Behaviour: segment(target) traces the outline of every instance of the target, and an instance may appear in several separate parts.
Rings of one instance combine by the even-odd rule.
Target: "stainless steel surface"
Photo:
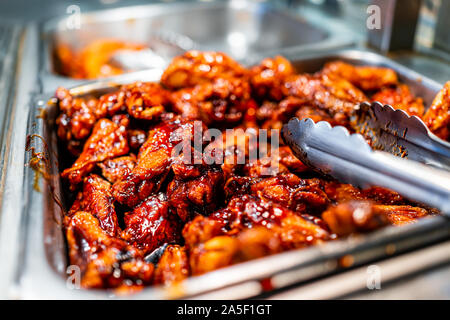
[[[70,81],[54,74],[54,62],[52,58],[52,51],[56,45],[64,43],[76,49],[80,49],[92,41],[102,38],[113,38],[147,44],[158,54],[167,57],[178,55],[181,51],[171,50],[161,52],[152,48],[152,34],[156,30],[167,33],[171,32],[188,37],[194,42],[198,50],[212,50],[226,52],[236,59],[244,62],[258,54],[270,55],[282,53],[286,50],[297,49],[308,51],[341,47],[352,43],[351,37],[342,33],[331,33],[311,24],[302,18],[264,2],[257,2],[242,0],[234,0],[225,2],[207,2],[152,4],[142,6],[121,8],[81,14],[81,24],[79,29],[70,29],[67,25],[68,17],[53,19],[43,24],[46,54],[43,60],[44,91],[52,91],[63,82],[73,85],[80,82]]]
[[[374,24],[368,31],[368,43],[379,50],[385,52],[402,49],[413,49],[415,41],[415,32],[422,0],[372,0],[370,4],[374,6],[375,11],[371,12],[373,18],[379,21],[378,25]],[[368,21],[372,21],[369,17]]]
[[[306,285],[301,287],[295,288],[270,296],[270,299],[288,299],[292,300],[311,299],[322,299],[345,298],[368,299],[374,296],[383,299],[403,299],[407,298],[414,299],[442,299],[443,297],[450,297],[450,290],[442,295],[436,294],[439,287],[444,287],[450,285],[441,278],[434,281],[435,287],[428,285],[422,281],[420,286],[415,287],[416,291],[410,291],[405,298],[405,291],[399,292],[397,291],[395,295],[386,296],[386,291],[389,291],[393,281],[397,281],[404,278],[450,262],[450,241],[446,241],[432,246],[383,261],[377,262],[368,266],[362,267]],[[370,276],[375,274],[370,270],[377,270],[380,283],[378,288],[371,286]],[[428,292],[424,295],[423,289],[428,288]],[[442,272],[443,275],[448,275],[448,272]]]
[[[20,253],[24,251],[23,232],[25,228],[22,212],[26,202],[27,195],[24,191],[24,168],[25,146],[27,127],[27,119],[30,112],[33,94],[39,88],[37,64],[35,59],[38,55],[38,47],[37,42],[38,34],[36,25],[30,23],[25,30],[22,41],[19,47],[18,66],[16,73],[17,81],[14,97],[10,111],[10,120],[8,126],[8,133],[5,137],[5,186],[3,190],[3,198],[1,206],[0,227],[0,257],[1,263],[0,298],[16,297],[15,290],[18,284],[17,272],[22,263]],[[41,235],[38,241],[43,240]]]
[[[343,182],[348,183],[364,188],[372,186],[382,186],[396,191],[407,198],[418,201],[439,209],[445,215],[450,217],[450,172],[443,170],[439,170],[421,163],[394,156],[389,153],[381,151],[373,151],[360,134],[350,134],[346,128],[341,126],[333,127],[327,122],[322,121],[317,123],[310,119],[300,120],[294,117],[283,128],[283,137],[294,153],[302,162],[316,169],[323,174],[329,175]]]
[[[146,48],[148,49],[137,50],[120,50],[114,53],[109,60],[109,63],[116,67],[121,69],[125,72],[129,72],[141,70],[146,69],[160,69],[165,67],[169,63],[164,58],[157,54],[153,50]]]
[[[449,17],[450,11],[450,2],[445,0],[440,3],[439,13],[436,26],[435,35],[433,46],[437,49],[443,50],[445,52],[450,56],[450,36],[449,32],[450,26],[450,21]]]
[[[16,74],[18,62],[18,54],[23,28],[12,24],[7,24],[2,22],[0,25],[0,111],[1,109],[0,116],[0,204],[3,197],[4,184],[5,178],[5,155],[8,153],[6,140],[8,139],[8,130],[10,126],[10,121],[15,92],[17,88],[16,86],[17,76]]]
[[[358,133],[371,139],[373,149],[389,152],[389,153],[450,171],[450,144],[434,135],[427,127],[423,121],[415,116],[410,116],[402,110],[396,110],[391,106],[382,104],[378,102],[370,103],[366,102],[361,104],[356,110],[352,120]]]
[[[114,53],[110,59],[112,64],[127,72],[149,69],[161,68],[165,68],[168,64],[174,53],[182,53],[183,51],[194,50],[197,46],[194,41],[188,37],[171,31],[160,30],[152,33],[149,40],[153,47],[140,50],[120,50]],[[162,50],[164,46],[167,50]]]
[[[405,227],[388,227],[365,236],[349,238],[302,250],[296,250],[240,264],[188,279],[179,286],[171,289],[156,287],[148,288],[132,296],[133,299],[156,299],[186,297],[246,298],[261,294],[264,290],[261,280],[269,278],[274,289],[298,283],[308,282],[320,276],[345,270],[341,263],[343,257],[352,256],[354,266],[426,245],[450,237],[450,222],[442,216],[436,216]],[[10,187],[14,189],[3,208],[10,220],[16,217],[20,222],[20,233],[8,228],[15,224],[3,224],[1,235],[4,247],[9,240],[18,237],[18,248],[11,247],[9,259],[17,261],[10,269],[15,271],[12,285],[8,287],[7,296],[19,298],[71,298],[75,299],[98,298],[118,298],[108,291],[70,289],[66,286],[65,269],[67,264],[64,238],[60,223],[61,210],[55,202],[55,198],[63,200],[59,183],[57,161],[47,161],[48,169],[52,176],[51,180],[40,180],[41,193],[34,189],[34,173],[32,168],[22,166],[30,161],[30,153],[23,160],[23,142],[18,131],[13,152],[17,160],[22,161],[22,165],[8,172]],[[425,78],[420,82],[416,81],[419,75],[376,54],[355,50],[335,52],[302,58],[290,57],[297,69],[312,72],[316,71],[326,62],[333,59],[341,59],[348,62],[359,64],[380,65],[387,64],[399,72],[402,80],[412,84],[416,94],[432,99],[439,86]],[[55,106],[46,103],[52,95],[43,94],[33,97],[31,105],[44,107],[48,116],[45,120],[39,117],[42,113],[36,108],[30,108],[28,133],[42,136],[47,143],[36,137],[31,140],[30,147],[34,147],[36,152],[43,151],[51,157],[57,157],[56,137],[52,126],[56,113]],[[139,80],[158,81],[160,74],[158,69],[127,74],[116,78],[98,82],[93,82],[72,89],[73,94],[81,94],[90,92],[99,94],[111,88],[111,83],[123,83]],[[24,116],[28,113],[23,105],[18,112],[22,115],[15,120],[18,130],[24,126]],[[34,54],[32,48],[27,48],[29,56]],[[17,176],[24,177],[23,183],[16,180]]]
[[[400,299],[409,300],[450,300],[450,262],[444,263],[439,263],[436,265],[428,265],[427,260],[429,257],[425,251],[425,254],[416,256],[417,261],[421,264],[423,263],[424,267],[406,276],[402,276],[385,284],[383,282],[381,290],[362,290],[346,295],[344,299],[371,300],[396,300]],[[409,268],[408,260],[398,260],[397,271],[402,272],[406,264]],[[448,248],[446,252],[442,252],[442,257],[448,256]]]
[[[446,60],[428,56],[423,54],[407,52],[397,52],[394,54],[390,54],[389,58],[425,76],[434,80],[442,85],[449,81],[450,67],[450,59]]]
[[[16,120],[16,104],[22,102],[24,98],[29,99],[25,91],[20,91],[24,89],[21,74],[21,58],[23,55],[25,34],[21,26],[0,23],[0,140],[0,209],[10,205],[10,196],[15,187],[11,181],[11,173],[17,166],[23,167],[23,159],[17,162],[17,155],[19,159],[23,152],[16,155],[17,150],[14,150],[15,145],[10,142],[14,141],[20,145],[20,134],[13,130]],[[3,276],[0,280],[0,296],[1,298],[13,279],[12,275],[14,271],[15,259],[17,257],[19,220],[20,216],[11,211],[0,210],[0,259],[3,263],[0,267],[0,271]],[[18,92],[24,92],[25,96],[21,98],[16,97]],[[22,120],[22,126],[24,135],[26,124]],[[32,69],[30,68],[28,75],[32,80]],[[22,184],[21,178],[18,183]]]

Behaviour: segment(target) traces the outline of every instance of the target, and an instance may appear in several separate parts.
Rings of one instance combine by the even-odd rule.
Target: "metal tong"
[[[363,188],[371,186],[380,186],[392,189],[406,197],[440,209],[445,216],[450,216],[450,172],[438,169],[418,162],[395,156],[387,152],[374,150],[367,143],[361,134],[350,134],[348,130],[341,126],[333,127],[327,122],[322,121],[317,123],[308,118],[301,120],[294,118],[284,125],[282,132],[285,141],[291,148],[296,156],[304,163],[314,168],[324,174],[332,176],[340,181],[353,184]]]
[[[396,109],[389,105],[383,105],[378,102],[370,103],[366,102],[359,105],[356,109],[352,117],[352,125],[355,130],[371,140],[373,149],[385,151],[398,156],[403,157],[450,171],[450,143],[439,138],[430,131],[422,120],[415,116],[409,116],[405,111]]]

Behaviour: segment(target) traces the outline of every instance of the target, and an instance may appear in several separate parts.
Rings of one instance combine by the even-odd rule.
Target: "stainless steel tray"
[[[81,12],[79,29],[69,29],[67,22],[71,17],[56,18],[42,24],[43,42],[42,74],[44,78],[44,92],[54,90],[54,85],[75,85],[83,82],[56,75],[54,71],[54,61],[52,57],[52,50],[57,44],[64,43],[76,49],[85,46],[93,40],[104,38],[113,38],[149,44],[154,31],[171,32],[188,37],[196,44],[196,49],[222,51],[227,53],[237,60],[244,61],[257,54],[263,53],[267,55],[293,49],[299,49],[306,51],[336,48],[351,44],[352,40],[349,36],[327,30],[322,26],[314,25],[302,18],[268,3],[243,0],[234,1],[177,3],[154,4],[97,11],[89,13]],[[170,58],[170,52],[166,52],[165,56]],[[171,52],[178,56],[180,52]],[[46,81],[53,86],[46,86]]]
[[[235,265],[200,276],[190,278],[179,285],[171,288],[151,287],[129,297],[139,299],[193,298],[247,298],[261,295],[267,290],[272,290],[306,282],[369,262],[378,260],[437,242],[450,237],[450,221],[442,216],[438,216],[421,220],[413,224],[401,227],[388,227],[363,236],[352,237],[301,250],[295,250]],[[46,117],[42,118],[42,111],[36,108],[31,111],[28,126],[29,142],[27,146],[37,152],[44,152],[49,159],[45,163],[51,178],[40,180],[41,193],[35,190],[35,173],[32,168],[26,167],[24,181],[24,198],[19,200],[26,204],[22,213],[21,248],[19,252],[19,268],[16,274],[16,298],[60,298],[69,299],[104,298],[115,298],[110,291],[96,290],[80,290],[70,289],[66,286],[65,273],[67,258],[64,237],[61,226],[61,210],[57,204],[63,201],[58,172],[56,135],[53,126],[56,115],[56,106],[46,103],[52,95],[44,95],[36,99],[34,105],[43,105]],[[338,59],[357,64],[380,65],[390,67],[397,71],[402,81],[408,83],[416,94],[422,95],[427,105],[440,88],[439,84],[374,53],[357,50],[347,50],[307,57],[297,58],[293,55],[288,56],[299,70],[311,72],[316,71],[327,61]],[[124,83],[136,80],[157,81],[159,75],[151,71],[132,73],[106,81],[89,83],[72,89],[73,94],[102,93],[115,84]],[[32,159],[29,151],[26,156],[26,164]]]

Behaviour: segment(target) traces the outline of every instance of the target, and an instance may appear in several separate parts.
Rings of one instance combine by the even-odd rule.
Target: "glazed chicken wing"
[[[247,109],[251,103],[250,96],[250,87],[248,83],[240,78],[226,77],[218,77],[210,82],[197,85],[192,88],[182,89],[173,93],[171,97],[174,110],[180,114],[186,119],[201,120],[206,124],[235,123],[242,119]]]
[[[413,222],[430,214],[425,208],[415,207],[408,205],[382,205],[369,201],[352,200],[352,201],[343,202],[329,207],[322,215],[324,220],[333,232],[339,236],[343,236],[358,232],[365,232],[376,229],[388,224],[399,225]]]
[[[397,75],[394,70],[388,68],[365,66],[356,66],[340,61],[334,61],[326,64],[324,67],[322,73],[330,75],[329,74],[345,79],[360,89],[369,91],[372,90],[378,90],[386,86],[395,85],[398,83]]]
[[[295,75],[288,78],[284,84],[283,90],[286,96],[294,96],[305,100],[310,104],[326,111],[333,117],[341,115],[347,118],[352,113],[356,105],[368,99],[363,92],[348,81],[330,74],[318,75],[305,75]]]
[[[200,274],[232,264],[290,249],[303,247],[329,239],[330,235],[327,230],[286,208],[271,202],[246,195],[246,196],[233,198],[226,209],[212,214],[208,219],[213,221],[209,223],[204,222],[199,226],[215,232],[208,232],[209,237],[196,238],[194,242],[190,233],[198,229],[191,227],[191,223],[198,225],[198,221],[188,223],[183,232],[184,239],[189,239],[190,257],[190,266],[192,274]],[[220,232],[225,229],[219,229],[220,224],[213,222],[222,220],[228,224],[225,230],[232,230],[221,235],[213,236],[216,232]]]
[[[311,213],[318,210],[321,211],[331,202],[324,190],[324,184],[318,179],[301,179],[290,173],[287,174],[282,174],[272,178],[266,178],[252,185],[250,189],[252,193],[256,194],[259,198],[269,200],[277,203],[298,213]]]
[[[210,213],[218,206],[223,188],[223,173],[221,169],[216,167],[212,167],[185,165],[174,165],[173,170],[175,175],[174,179],[170,182],[167,189],[167,193],[170,205],[180,218],[184,222],[188,221],[197,214],[201,214],[206,215]]]
[[[92,174],[84,179],[83,189],[78,195],[68,214],[73,214],[79,211],[83,211],[88,212],[95,216],[99,220],[100,226],[108,235],[113,236],[117,235],[119,229],[117,216],[115,211],[114,200],[111,190],[111,184],[97,175]]]
[[[438,93],[429,109],[427,111],[424,116],[424,121],[433,133],[442,139],[447,140],[450,138],[450,81],[445,84],[443,89]]]
[[[169,102],[169,93],[164,89],[163,89],[159,83],[142,82],[138,82],[131,85],[127,85],[122,88],[125,98],[124,103],[128,111],[128,114],[137,119],[151,120],[160,116],[165,110],[165,106],[167,106]]]
[[[294,74],[295,70],[291,63],[286,58],[279,56],[272,58],[266,58],[257,66],[250,69],[250,80],[255,96],[260,99],[271,99],[278,101],[282,99],[284,95],[283,94],[282,87],[287,77]]]
[[[213,214],[216,219],[218,216],[226,216],[229,230],[236,229],[251,228],[255,226],[261,226],[278,231],[284,240],[286,245],[292,247],[304,246],[305,245],[327,239],[330,234],[320,226],[310,221],[303,218],[295,212],[287,208],[273,202],[250,195],[245,195],[232,198],[224,212],[220,211]]]
[[[70,264],[79,266],[82,274],[81,285],[86,288],[116,288],[121,286],[128,281],[136,285],[147,285],[151,283],[154,269],[153,264],[144,262],[138,250],[131,247],[124,241],[114,237],[109,236],[100,226],[99,222],[94,216],[87,212],[79,211],[69,218],[66,219],[66,234],[69,247]]]
[[[73,189],[82,181],[83,177],[93,170],[96,164],[105,160],[126,154],[129,151],[126,128],[123,124],[117,124],[110,120],[106,119],[100,119],[96,124],[91,135],[85,143],[82,153],[71,167],[63,171],[62,177],[68,179]]]
[[[156,195],[149,197],[131,212],[125,214],[124,220],[126,227],[121,234],[121,238],[141,250],[146,254],[151,252],[159,246],[165,243],[176,242],[179,238],[180,233],[178,220],[169,210],[169,204],[165,195],[160,192]]]
[[[330,206],[322,215],[323,218],[331,230],[339,236],[345,236],[352,233],[369,231],[380,228],[381,226],[389,224],[386,216],[374,209],[373,203],[366,201],[362,201],[352,200],[354,201],[343,202],[337,205]]]
[[[219,77],[243,77],[248,71],[225,54],[217,52],[188,51],[184,55],[174,58],[174,59],[164,72],[161,78],[161,83],[169,89],[177,89],[189,87],[193,87],[199,84],[208,83]]]
[[[78,156],[81,151],[81,141],[89,136],[98,118],[104,116],[96,107],[97,103],[96,99],[85,100],[78,98],[73,98],[68,89],[59,87],[56,91],[55,95],[59,102],[60,115],[58,117],[56,121],[58,138],[68,144],[68,150],[73,154]]]
[[[185,248],[178,245],[169,245],[160,259],[156,268],[155,271],[154,283],[168,285],[179,282],[185,279],[189,276],[189,265],[188,256],[186,252]]]
[[[408,205],[397,205],[399,206],[391,205],[375,205],[374,208],[377,213],[385,215],[390,223],[394,225],[401,225],[416,222],[420,218],[424,218],[424,217],[433,215],[433,213],[424,208],[416,207]]]
[[[120,179],[124,176],[128,175],[134,168],[136,164],[136,157],[133,153],[128,156],[124,156],[106,160],[97,164],[102,170],[102,174],[109,182],[113,183]]]
[[[424,109],[423,100],[420,98],[415,98],[410,91],[407,85],[402,84],[394,88],[384,88],[379,91],[372,96],[372,101],[377,101],[383,104],[388,104],[396,109],[400,109],[406,111],[410,115],[415,115],[419,117],[423,117]]]
[[[261,108],[259,108],[257,112],[257,116],[259,120],[264,121],[261,127],[264,129],[276,129],[281,130],[284,123],[294,116],[296,112],[304,107],[308,107],[308,101],[304,99],[292,96],[290,96],[285,99],[280,102],[281,103],[266,102],[262,104]]]
[[[366,198],[372,200],[377,203],[380,203],[388,205],[397,205],[406,204],[406,199],[404,199],[401,195],[394,191],[385,188],[379,187],[370,187],[370,188],[362,190],[362,195]]]
[[[172,151],[177,144],[182,142],[186,139],[190,140],[192,136],[193,124],[189,122],[183,122],[179,120],[175,120],[162,123],[150,131],[147,140],[141,148],[137,158],[137,163],[133,170],[127,175],[116,181],[113,187],[113,193],[116,200],[123,204],[133,207],[145,199],[150,195],[158,191],[170,170],[173,159]]]

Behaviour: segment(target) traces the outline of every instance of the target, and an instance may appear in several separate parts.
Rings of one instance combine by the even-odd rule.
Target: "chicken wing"
[[[129,151],[126,128],[124,125],[114,123],[113,121],[106,119],[100,119],[96,124],[91,135],[86,142],[82,152],[71,168],[66,169],[62,172],[61,176],[68,179],[73,190],[81,182],[84,177],[94,169],[95,164],[106,160],[112,158],[126,154]]]
[[[330,234],[319,225],[296,214],[291,210],[268,201],[245,195],[246,196],[233,198],[226,209],[219,211],[204,219],[209,220],[208,224],[203,220],[200,226],[196,220],[195,225],[209,231],[207,237],[198,238],[191,236],[191,232],[197,229],[191,226],[194,221],[186,225],[183,232],[184,239],[189,239],[190,252],[189,256],[190,266],[192,274],[200,274],[233,264],[290,249],[304,247],[330,239]],[[221,221],[229,225],[224,228],[229,231],[219,235],[212,236],[225,230],[219,226]]]
[[[124,103],[128,111],[128,114],[137,119],[152,120],[159,117],[165,110],[165,106],[169,105],[169,94],[159,83],[143,82],[137,82],[130,85],[123,86],[122,90],[125,96]]]
[[[81,141],[89,136],[98,118],[104,116],[103,111],[97,108],[97,99],[92,99],[86,100],[79,98],[74,98],[67,89],[60,87],[56,91],[55,95],[58,100],[58,105],[60,110],[60,114],[56,121],[58,138],[68,144],[68,149],[72,154],[77,155],[81,152]]]
[[[326,111],[333,117],[340,115],[347,117],[350,116],[357,104],[367,100],[367,98],[364,93],[349,82],[343,78],[339,78],[331,74],[317,75],[296,75],[289,77],[284,84],[283,91],[286,96],[294,96],[305,100],[310,104]]]
[[[220,202],[224,183],[223,173],[220,167],[202,167],[190,165],[177,165],[173,167],[175,178],[170,182],[167,189],[167,193],[170,205],[180,218],[184,222],[188,221],[197,214],[201,214],[206,215],[212,212],[217,207]]]
[[[354,200],[346,202],[342,202],[336,205],[330,206],[327,210],[323,212],[322,217],[333,233],[335,233],[339,236],[344,236],[358,232],[365,232],[376,229],[388,224],[388,220],[385,215],[379,213],[374,207],[373,203],[366,201],[361,201]]]
[[[321,72],[324,74],[330,74],[345,79],[362,90],[378,90],[386,86],[395,85],[398,83],[397,75],[394,70],[389,68],[366,66],[356,66],[340,61],[334,61],[326,64]]]
[[[193,87],[199,84],[207,83],[219,77],[239,77],[244,76],[247,72],[247,70],[223,53],[213,52],[187,51],[184,55],[174,58],[170,65],[165,70],[161,78],[161,83],[169,89],[177,89],[189,87]]]
[[[432,132],[442,139],[447,140],[450,138],[450,81],[445,84],[443,89],[438,93],[429,109],[427,111],[424,116],[424,121]]]
[[[124,176],[128,175],[134,168],[136,164],[136,157],[133,153],[129,155],[106,160],[98,164],[102,171],[102,175],[110,182],[113,183],[120,179]]]
[[[127,175],[116,181],[113,187],[113,195],[118,202],[133,207],[145,199],[150,195],[158,191],[170,170],[173,159],[172,152],[175,146],[187,140],[190,141],[193,134],[193,123],[189,122],[184,122],[177,119],[172,121],[164,122],[154,128],[149,132],[147,140],[141,148],[137,158],[137,163],[133,170]]]
[[[229,216],[228,212],[218,211],[213,216],[207,217],[199,215],[194,218],[189,222],[185,224],[182,233],[185,243],[186,248],[190,249],[201,243],[208,241],[208,240],[220,235],[225,235],[228,231],[227,226],[229,225],[228,216]]]
[[[294,74],[295,70],[291,63],[286,58],[279,56],[272,58],[266,58],[257,66],[250,69],[250,82],[255,96],[260,99],[269,99],[279,101],[284,97],[282,89],[285,79],[289,76]]]
[[[375,212],[385,215],[391,224],[396,225],[401,225],[416,222],[418,219],[433,215],[433,213],[429,212],[427,209],[408,205],[375,205],[374,208]]]
[[[189,276],[189,265],[188,256],[186,252],[185,248],[178,245],[169,245],[164,252],[164,253],[159,261],[155,270],[154,283],[159,284],[170,285],[181,281],[185,279]]]
[[[119,230],[118,221],[114,205],[114,199],[111,190],[111,184],[97,175],[92,174],[84,179],[83,190],[79,192],[76,199],[69,212],[69,216],[79,211],[83,211],[88,212],[95,216],[99,220],[100,226],[108,235],[113,236],[117,235]]]
[[[302,246],[311,243],[319,242],[328,238],[328,232],[318,225],[301,217],[301,215],[287,208],[273,202],[250,195],[239,196],[232,198],[224,212],[220,211],[213,214],[214,218],[218,216],[225,217],[228,222],[228,229],[234,229],[251,228],[255,226],[262,226],[279,231],[286,244],[291,247]]]
[[[377,101],[383,104],[388,104],[396,109],[400,109],[406,111],[410,115],[415,115],[419,117],[423,117],[424,110],[423,99],[414,97],[410,91],[407,85],[402,84],[394,88],[384,88],[379,91],[372,96],[372,101]]]
[[[178,241],[180,236],[180,225],[176,217],[169,210],[169,204],[165,195],[161,193],[149,197],[138,206],[131,212],[125,214],[124,220],[126,227],[121,234],[121,238],[141,250],[146,254],[151,252],[162,244],[174,242]]]
[[[80,267],[82,277],[81,280],[81,285],[86,288],[116,288],[122,285],[128,281],[140,286],[150,284],[153,278],[153,273],[154,269],[153,264],[145,262],[137,249],[132,248],[124,241],[110,236],[100,227],[99,222],[94,216],[87,212],[79,211],[72,216],[66,218],[66,234],[69,247],[69,256],[71,264]]]
[[[266,178],[252,185],[250,189],[252,193],[256,194],[259,198],[269,200],[277,203],[298,213],[306,213],[321,212],[331,202],[324,190],[324,185],[322,181],[318,179],[301,179],[293,174],[289,173],[287,174],[282,174],[272,178]]]
[[[250,100],[250,87],[247,81],[239,78],[223,77],[218,77],[210,82],[199,84],[192,88],[182,89],[171,94],[171,99],[174,110],[186,119],[197,120],[202,120],[205,124],[236,123],[242,119],[252,100]]]

